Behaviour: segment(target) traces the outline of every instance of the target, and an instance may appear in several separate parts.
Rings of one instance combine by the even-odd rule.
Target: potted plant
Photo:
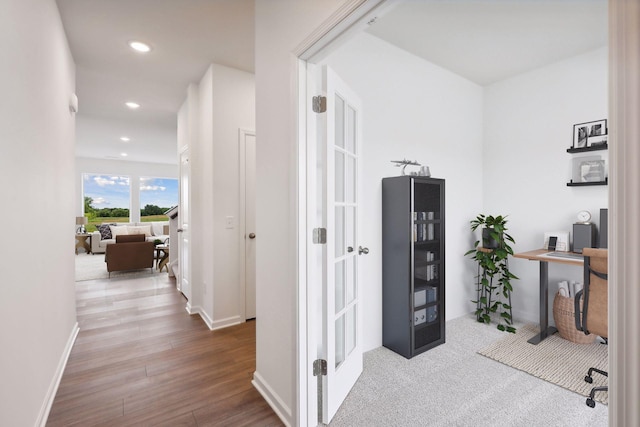
[[[475,241],[474,248],[464,255],[470,255],[478,264],[478,272],[476,284],[477,299],[471,302],[476,303],[476,315],[478,322],[491,323],[492,314],[497,314],[498,330],[516,333],[513,323],[511,301],[511,293],[513,289],[511,281],[519,278],[510,272],[508,264],[508,257],[514,253],[509,243],[515,243],[513,237],[506,233],[506,217],[480,214],[474,220],[470,221],[472,232],[482,227],[482,246],[479,240]]]

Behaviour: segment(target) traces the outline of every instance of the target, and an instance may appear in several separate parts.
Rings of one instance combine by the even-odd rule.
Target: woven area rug
[[[76,281],[83,281],[101,279],[108,279],[109,275],[106,268],[105,258],[104,254],[86,254],[82,253],[75,256],[75,277]],[[112,272],[110,278],[113,279],[121,277],[131,278],[142,277],[151,277],[160,273],[155,267],[152,269],[147,269],[131,271],[116,272]]]
[[[607,378],[594,372],[592,385],[583,380],[591,366],[608,372],[608,346],[602,344],[597,341],[592,344],[577,344],[564,339],[556,333],[535,346],[526,341],[538,333],[540,329],[533,325],[526,325],[518,328],[517,334],[512,334],[477,352],[482,355],[577,393],[586,397],[593,386],[607,385]],[[596,392],[595,400],[604,404],[608,404],[608,392]]]

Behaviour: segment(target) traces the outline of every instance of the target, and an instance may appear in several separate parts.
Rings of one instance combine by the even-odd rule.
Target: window
[[[140,213],[141,221],[145,222],[154,221],[163,221],[168,219],[164,213],[169,209],[178,204],[178,179],[150,177],[140,177]]]
[[[129,222],[130,206],[130,180],[128,176],[122,176],[91,174],[83,174],[83,183],[84,211],[89,220],[87,231],[90,232],[94,230],[96,225],[105,222]]]

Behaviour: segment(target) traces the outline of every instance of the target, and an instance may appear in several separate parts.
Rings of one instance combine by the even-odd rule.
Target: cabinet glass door
[[[444,290],[441,279],[442,263],[442,248],[441,187],[438,183],[423,182],[415,179],[413,190],[413,209],[412,213],[413,239],[413,331],[414,351],[434,341],[441,339],[441,327],[443,306],[441,302]]]

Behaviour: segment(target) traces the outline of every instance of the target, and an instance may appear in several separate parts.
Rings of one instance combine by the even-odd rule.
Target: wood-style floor
[[[255,321],[211,332],[198,316],[190,316],[185,310],[186,301],[166,274],[155,277],[128,280],[124,278],[76,283],[77,311],[80,330],[64,373],[48,419],[47,426],[145,426],[149,425],[180,426],[279,426],[283,424],[250,383],[255,367]]]

